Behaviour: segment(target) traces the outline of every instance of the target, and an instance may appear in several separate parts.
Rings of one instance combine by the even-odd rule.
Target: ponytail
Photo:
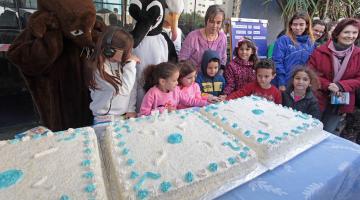
[[[159,84],[159,78],[166,79],[172,76],[175,72],[179,71],[178,67],[174,64],[169,62],[164,62],[157,65],[150,65],[144,70],[143,74],[145,82],[143,87],[145,91],[147,91],[154,86],[158,84]]]

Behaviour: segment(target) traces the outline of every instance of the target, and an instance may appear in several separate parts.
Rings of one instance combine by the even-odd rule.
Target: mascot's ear
[[[44,11],[38,11],[31,15],[29,22],[29,28],[30,28],[33,35],[34,36],[38,38],[42,38],[47,31],[52,30],[59,29],[59,23],[56,17],[52,14],[48,12]]]
[[[93,41],[96,45],[97,40],[99,39],[101,34],[105,32],[106,28],[106,24],[103,22],[99,20],[96,20],[92,31],[92,33],[91,31]]]

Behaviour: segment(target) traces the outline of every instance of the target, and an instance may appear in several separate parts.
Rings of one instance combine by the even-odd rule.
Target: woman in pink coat
[[[326,44],[319,47],[313,52],[309,60],[309,64],[318,75],[321,83],[321,86],[317,93],[317,97],[319,102],[320,108],[323,113],[321,120],[324,124],[324,130],[339,135],[336,128],[341,120],[344,119],[346,113],[350,113],[354,111],[355,97],[355,90],[360,88],[360,49],[354,45],[355,41],[359,38],[360,22],[355,19],[345,19],[338,23],[338,24],[332,33],[332,40],[328,41]],[[349,93],[349,103],[345,104],[337,104],[331,103],[331,96],[339,97],[344,96]]]

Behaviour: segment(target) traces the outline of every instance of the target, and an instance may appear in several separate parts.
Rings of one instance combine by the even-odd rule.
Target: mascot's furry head
[[[37,15],[39,16],[43,15],[48,17],[40,17],[31,24],[30,25],[33,31],[37,37],[42,37],[51,22],[51,26],[55,29],[60,29],[65,37],[73,41],[77,46],[82,47],[90,47],[94,46],[92,31],[93,27],[94,28],[96,16],[96,11],[92,0],[38,0],[38,10]],[[43,23],[39,22],[38,20],[44,21]]]
[[[164,19],[166,5],[165,0],[131,0],[130,2],[129,11],[130,15],[136,20],[136,24],[134,29],[131,33],[134,39],[134,48],[136,48],[140,42],[144,39],[145,36],[149,35],[151,36],[160,34],[162,31],[162,27]]]

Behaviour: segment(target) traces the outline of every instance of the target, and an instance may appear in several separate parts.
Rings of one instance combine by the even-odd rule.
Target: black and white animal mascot
[[[167,7],[165,0],[130,0],[129,11],[130,14],[136,22],[135,26],[131,33],[134,39],[134,47],[133,54],[140,58],[141,62],[136,66],[137,72],[135,85],[131,95],[131,106],[136,106],[136,110],[139,111],[143,97],[144,97],[145,93],[143,89],[144,82],[143,81],[143,72],[146,67],[153,64],[158,64],[162,62],[173,61],[177,62],[177,57],[174,45],[171,40],[166,34],[162,34],[162,29],[164,18],[165,10]]]

